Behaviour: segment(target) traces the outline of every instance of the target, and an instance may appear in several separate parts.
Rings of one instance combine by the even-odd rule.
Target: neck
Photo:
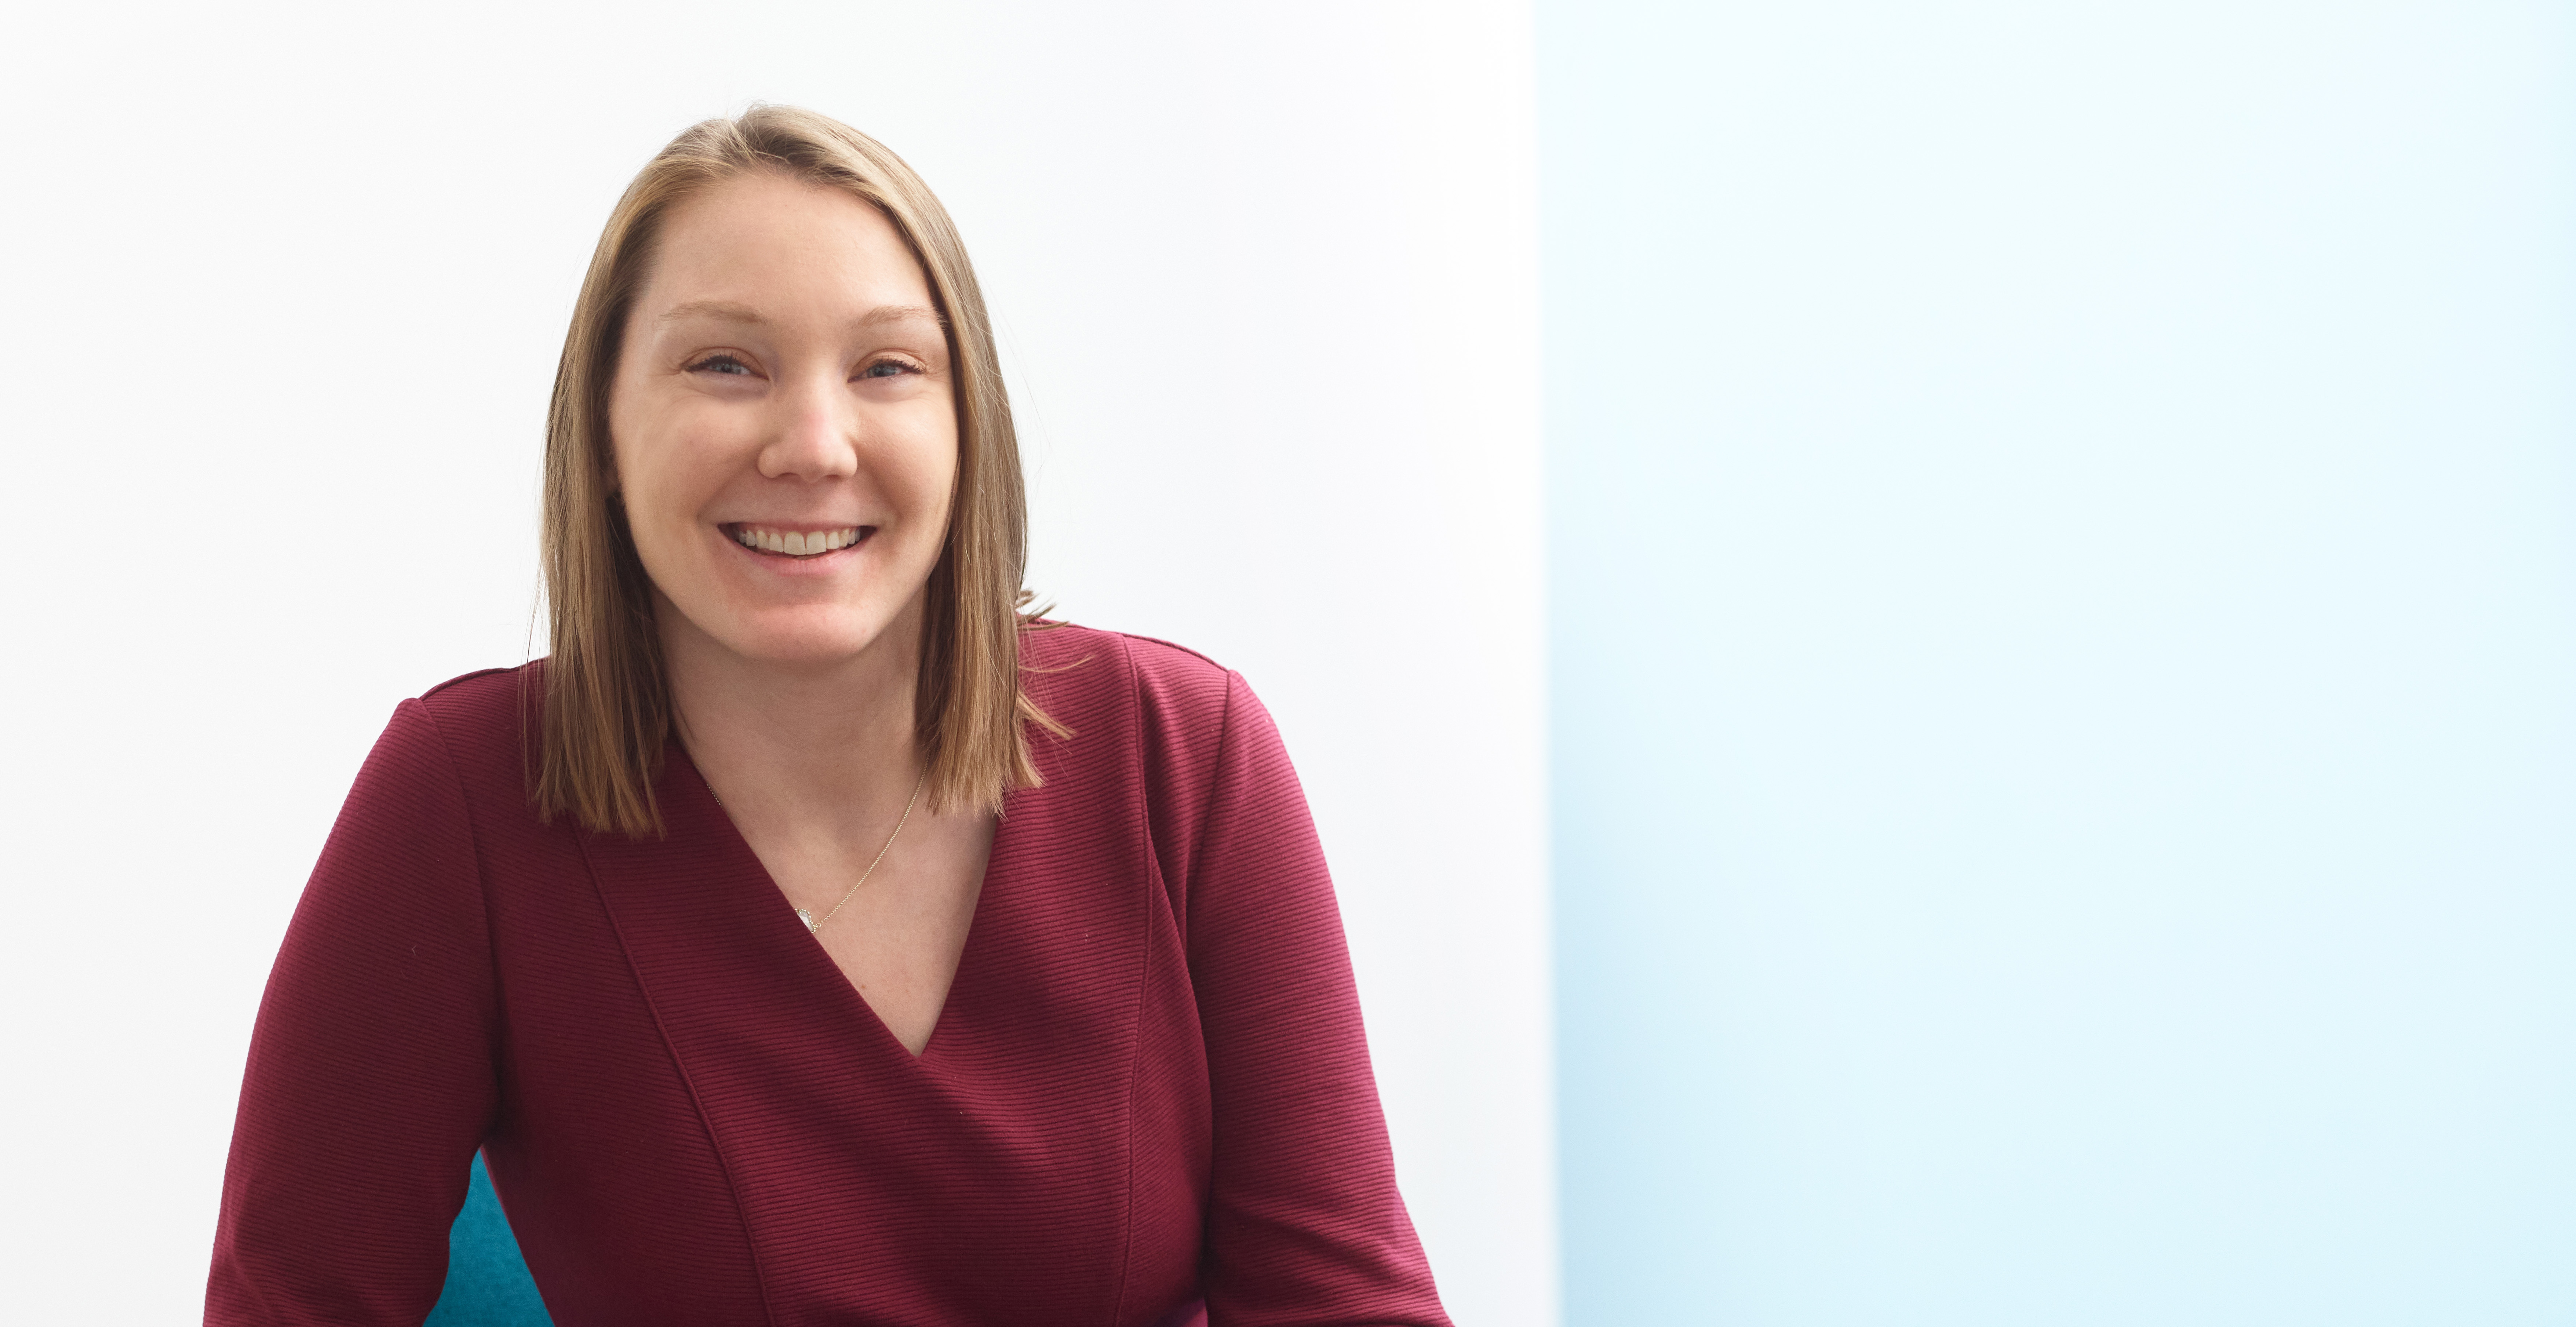
[[[901,804],[922,770],[914,713],[921,633],[922,609],[918,597],[860,654],[826,663],[783,663],[746,659],[692,626],[667,601],[656,604],[668,680],[681,738],[690,757],[734,818],[822,825],[882,820],[886,803]]]

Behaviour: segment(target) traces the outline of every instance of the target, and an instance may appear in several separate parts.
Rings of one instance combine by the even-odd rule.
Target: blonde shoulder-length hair
[[[612,211],[581,287],[561,357],[547,422],[541,540],[552,630],[531,795],[542,818],[569,813],[585,828],[644,836],[662,832],[654,788],[675,725],[648,580],[615,492],[607,404],[632,303],[649,270],[660,231],[675,206],[727,180],[763,171],[850,193],[886,215],[919,262],[945,327],[952,363],[958,441],[957,470],[945,546],[928,581],[915,705],[916,738],[927,763],[927,795],[932,807],[999,810],[1006,791],[1039,783],[1022,722],[1063,731],[1036,707],[1020,684],[1019,643],[1024,625],[1025,496],[1015,434],[987,315],[966,251],[948,215],[919,175],[882,144],[828,117],[795,108],[759,106],[735,118],[708,120],[681,133],[640,171]]]

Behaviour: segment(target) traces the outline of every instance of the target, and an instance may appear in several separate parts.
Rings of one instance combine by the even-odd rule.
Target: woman
[[[1179,647],[1023,617],[1023,494],[987,316],[960,241],[928,188],[882,145],[819,115],[769,107],[687,131],[644,168],[611,217],[576,306],[549,419],[544,536],[554,630],[547,661],[461,677],[401,706],[361,773],[287,934],[253,1038],[209,1281],[209,1323],[418,1323],[440,1293],[448,1231],[478,1146],[558,1324],[1445,1323],[1395,1185],[1332,892],[1300,792],[1272,724],[1237,676]]]

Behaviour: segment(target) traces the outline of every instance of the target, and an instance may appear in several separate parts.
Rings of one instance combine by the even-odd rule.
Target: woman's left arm
[[[1187,950],[1208,1056],[1215,1148],[1204,1279],[1212,1327],[1319,1327],[1323,1324],[1395,1324],[1448,1327],[1426,1260],[1399,1194],[1337,904],[1305,799],[1270,716],[1237,675],[1230,674],[1204,818],[1187,867]]]

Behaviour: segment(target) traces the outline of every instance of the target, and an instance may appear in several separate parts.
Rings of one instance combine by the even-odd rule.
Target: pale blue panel
[[[2565,6],[2485,4],[1659,4],[1542,0],[1540,14],[1565,1262],[1572,1325],[2540,1324],[2576,1321],[2576,187],[2576,39]]]

